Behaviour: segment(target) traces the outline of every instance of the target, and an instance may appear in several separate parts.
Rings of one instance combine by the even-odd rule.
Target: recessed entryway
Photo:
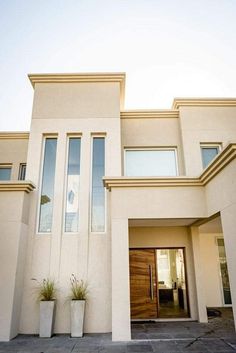
[[[141,248],[137,249],[130,249],[129,253],[130,261],[130,292],[131,314],[131,320],[168,319],[181,319],[189,317],[187,284],[186,281],[186,269],[184,252],[183,248]]]

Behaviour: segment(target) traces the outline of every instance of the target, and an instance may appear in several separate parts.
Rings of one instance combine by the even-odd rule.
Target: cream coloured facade
[[[175,99],[170,110],[124,110],[125,74],[121,73],[87,74],[50,74],[29,75],[34,91],[34,97],[31,128],[29,133],[0,133],[0,282],[1,290],[0,313],[0,340],[6,341],[21,333],[39,333],[39,306],[35,298],[33,279],[55,278],[58,288],[55,333],[70,333],[70,308],[68,300],[71,273],[88,282],[89,290],[85,318],[85,332],[112,332],[113,341],[131,340],[131,320],[196,320],[207,323],[207,307],[220,307],[231,304],[236,324],[236,185],[235,181],[236,165],[236,99],[179,99]],[[26,164],[26,180],[18,180],[21,174],[19,169]],[[142,262],[142,274],[137,270]]]

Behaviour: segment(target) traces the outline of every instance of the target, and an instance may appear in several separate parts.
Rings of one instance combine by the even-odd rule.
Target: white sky
[[[33,90],[27,77],[27,73],[70,72],[121,72],[126,71],[126,109],[166,109],[170,108],[174,97],[236,97],[236,0],[89,0],[0,0],[0,130],[29,130],[31,117]]]

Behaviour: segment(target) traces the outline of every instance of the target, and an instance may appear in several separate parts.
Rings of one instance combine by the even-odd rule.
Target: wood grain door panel
[[[157,301],[156,272],[156,260],[155,249],[131,249],[129,253],[130,265],[130,289],[131,311],[131,319],[146,319],[157,318],[157,307],[158,299]]]

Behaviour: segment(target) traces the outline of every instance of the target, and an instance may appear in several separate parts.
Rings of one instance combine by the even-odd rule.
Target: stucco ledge
[[[28,193],[29,193],[34,190],[36,186],[30,181],[1,181],[0,184],[0,192],[13,191],[22,191]]]

